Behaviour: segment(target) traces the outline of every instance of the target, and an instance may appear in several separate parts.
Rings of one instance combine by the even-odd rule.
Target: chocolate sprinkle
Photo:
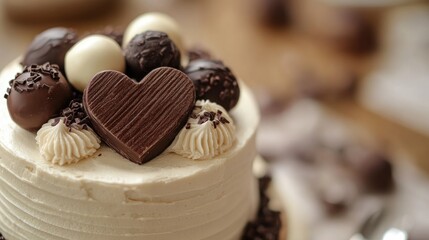
[[[216,112],[211,111],[207,112],[201,112],[197,114],[196,113],[192,113],[190,117],[190,118],[194,119],[198,119],[198,124],[203,124],[209,121],[213,122],[213,127],[215,128],[220,124],[228,124],[230,123],[226,118],[222,116],[223,112],[219,110]],[[192,125],[188,122],[185,127],[186,129],[190,129]],[[201,106],[195,106],[194,109],[201,109]]]
[[[281,221],[280,212],[271,210],[268,205],[270,200],[266,193],[271,181],[271,177],[266,176],[259,179],[259,185],[260,205],[258,211],[257,219],[253,221],[248,223],[243,233],[241,240],[278,240],[280,237],[280,232],[282,225]]]
[[[60,119],[64,119],[64,123],[67,127],[72,128],[72,127],[76,129],[83,129],[87,130],[91,125],[89,124],[91,124],[87,115],[83,108],[82,99],[77,98],[79,99],[74,99],[70,102],[68,107],[63,110],[60,117],[55,119],[54,123],[51,125],[54,126],[58,124]]]
[[[58,65],[47,63],[41,65],[33,65],[25,67],[22,73],[17,73],[14,80],[9,81],[10,88],[7,88],[6,92],[8,92],[3,96],[7,99],[13,87],[18,93],[26,92],[30,92],[42,88],[46,88],[50,89],[52,87],[41,82],[43,75],[51,77],[53,81],[59,81],[60,77],[60,73]],[[25,73],[29,73],[29,76],[20,79],[18,78]]]
[[[0,240],[6,240],[1,233],[0,234]]]

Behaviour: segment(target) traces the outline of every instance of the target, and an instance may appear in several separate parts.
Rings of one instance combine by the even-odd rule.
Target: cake
[[[116,58],[120,45],[104,36],[90,36],[78,41],[65,30],[59,35],[68,42],[77,42],[67,49],[63,66],[48,63],[23,67],[21,58],[4,68],[0,76],[0,88],[6,92],[5,99],[0,104],[0,231],[7,240],[66,239],[139,239],[152,240],[182,239],[191,240],[208,239],[241,240],[245,226],[257,216],[259,201],[258,183],[252,172],[252,163],[257,156],[255,137],[259,116],[257,105],[249,88],[242,82],[237,81],[230,70],[219,61],[204,59],[192,60],[183,70],[176,62],[185,58],[176,55],[184,47],[175,45],[170,39],[177,39],[177,31],[167,17],[149,13],[132,26],[125,31],[124,46],[135,39],[126,35],[138,28],[141,42],[134,47],[125,47],[125,58]],[[157,60],[155,55],[147,55],[132,63],[138,52],[151,52],[162,51],[167,59]],[[147,31],[144,25],[153,20],[159,32]],[[140,62],[158,62],[158,66],[143,69]],[[221,81],[224,86],[210,85],[213,81]],[[70,82],[70,90],[64,85],[63,78]],[[98,55],[97,64],[78,65],[84,63],[92,63]],[[44,107],[38,111],[38,102]],[[125,74],[136,76],[133,80]],[[51,94],[62,97],[50,98]]]

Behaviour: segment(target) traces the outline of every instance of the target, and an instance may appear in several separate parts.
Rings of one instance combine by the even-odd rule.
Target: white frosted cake
[[[95,155],[76,164],[64,166],[54,165],[44,160],[40,154],[35,139],[35,134],[22,129],[13,122],[9,116],[5,99],[0,102],[0,123],[2,127],[0,133],[0,229],[7,240],[42,239],[98,239],[102,240],[111,239],[184,239],[189,240],[193,239],[234,240],[239,239],[246,223],[254,217],[258,202],[256,179],[252,172],[252,163],[256,156],[255,135],[259,120],[259,115],[255,101],[248,88],[241,84],[242,94],[237,105],[231,112],[236,124],[236,141],[230,151],[207,161],[196,161],[171,153],[164,153],[144,165],[139,166],[125,159],[107,146],[102,146]],[[0,89],[6,89],[9,81],[21,68],[19,64],[15,63],[4,69],[0,77]]]
[[[191,82],[185,74],[173,68],[158,68],[151,72],[139,83],[116,71],[98,74],[92,79],[79,79],[86,70],[77,73],[69,67],[69,52],[65,59],[65,70],[68,77],[67,81],[76,89],[83,91],[83,104],[92,124],[81,124],[80,119],[67,117],[71,110],[63,110],[60,116],[56,115],[35,125],[29,118],[35,118],[28,109],[22,111],[21,105],[31,106],[39,101],[28,101],[46,88],[45,99],[40,100],[40,105],[44,100],[52,101],[51,96],[56,86],[61,83],[58,71],[64,67],[44,65],[25,68],[16,61],[4,68],[0,76],[0,88],[8,93],[0,102],[0,232],[8,240],[51,240],[57,239],[120,240],[203,240],[240,240],[247,223],[255,219],[259,204],[259,195],[257,181],[252,172],[252,164],[257,155],[255,143],[255,134],[260,118],[256,103],[249,89],[240,81],[240,97],[231,105],[220,106],[207,100],[201,101],[197,91],[197,101],[186,107],[192,114],[182,114],[185,122],[178,120],[158,127],[156,120],[148,129],[149,133],[154,127],[158,132],[136,140],[146,126],[142,124],[128,140],[130,133],[120,135],[134,126],[131,124],[140,119],[131,116],[125,126],[114,132],[123,125],[109,126],[110,122],[117,123],[123,118],[123,108],[129,109],[128,103],[122,106],[107,119],[102,119],[103,110],[98,109],[98,104],[109,103],[107,108],[115,108],[115,103],[108,102],[119,95],[109,93],[105,101],[99,101],[100,95],[91,92],[97,90],[97,78],[107,85],[112,74],[135,86],[146,84],[149,90],[152,86],[148,82],[168,78],[170,73],[186,82]],[[136,116],[165,119],[162,111],[169,111],[168,106],[154,104],[154,108],[161,107],[161,113],[150,108],[143,108]],[[173,140],[161,139],[171,124],[175,127]],[[104,67],[109,70],[117,66],[125,72],[120,60],[117,65]],[[145,99],[133,96],[151,105],[153,98]],[[113,44],[98,37],[103,41],[98,46]],[[88,55],[79,55],[79,60],[84,62]],[[92,48],[89,58],[97,54]],[[99,40],[92,38],[83,43]],[[169,145],[159,147],[164,141]],[[140,149],[138,140],[145,147]],[[123,91],[123,87],[117,87],[117,91]],[[193,92],[188,98],[195,99]],[[173,92],[166,95],[173,97]],[[115,118],[117,112],[121,117]]]

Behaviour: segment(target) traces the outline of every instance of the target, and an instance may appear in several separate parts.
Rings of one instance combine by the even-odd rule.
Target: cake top
[[[60,27],[46,30],[36,37],[24,55],[24,70],[19,72],[10,82],[10,87],[5,89],[6,93],[7,109],[13,122],[3,121],[11,135],[33,135],[34,142],[30,146],[37,146],[39,153],[31,156],[36,159],[42,157],[49,164],[67,165],[88,158],[85,162],[95,160],[101,153],[113,156],[114,151],[134,163],[141,165],[155,159],[161,162],[162,154],[195,160],[212,160],[223,154],[231,154],[238,134],[246,135],[241,122],[231,115],[240,99],[240,89],[237,79],[229,68],[220,61],[212,59],[210,54],[204,51],[189,51],[190,61],[186,61],[183,43],[178,24],[168,16],[158,13],[148,13],[137,18],[128,26],[123,34],[111,28],[80,38],[74,30]],[[15,154],[31,158],[28,154],[35,149],[22,149]],[[4,144],[11,150],[15,150],[16,140],[11,144]],[[13,127],[12,122],[20,127]]]
[[[25,160],[30,169],[38,169],[37,175],[47,174],[54,179],[59,176],[72,179],[116,184],[139,185],[158,183],[180,179],[186,179],[191,176],[200,176],[205,181],[216,182],[218,176],[209,176],[205,175],[208,169],[217,168],[234,158],[245,148],[244,152],[255,152],[254,145],[248,143],[254,138],[259,121],[259,114],[256,102],[250,90],[245,85],[241,83],[241,96],[237,105],[228,114],[234,122],[235,128],[235,140],[233,144],[228,150],[209,159],[193,159],[175,153],[172,147],[177,145],[172,144],[162,153],[150,161],[142,165],[137,165],[124,157],[104,143],[87,159],[62,166],[44,158],[39,149],[39,143],[35,140],[36,134],[20,127],[9,117],[6,101],[0,104],[0,114],[6,117],[0,118],[0,125],[2,129],[0,133],[0,151],[5,151],[3,156],[11,161]],[[7,79],[13,78],[17,71],[22,71],[22,66],[15,62],[5,68],[1,74],[0,79],[5,81],[0,81],[0,88],[6,89],[9,85]],[[203,182],[197,181],[183,186],[183,192],[198,186]],[[206,125],[213,125],[212,121],[207,121]],[[199,129],[191,127],[191,131]],[[186,128],[186,122],[181,131]],[[194,120],[189,117],[189,121]]]

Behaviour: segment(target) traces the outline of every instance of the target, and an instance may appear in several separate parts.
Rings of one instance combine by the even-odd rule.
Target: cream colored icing
[[[259,120],[259,116],[254,99],[246,86],[241,84],[241,97],[239,103],[230,113],[236,124],[236,140],[230,150],[209,161],[194,161],[172,153],[164,153],[144,165],[137,165],[125,159],[106,146],[101,146],[97,153],[88,159],[68,166],[59,166],[46,161],[39,152],[34,133],[26,131],[17,126],[10,118],[7,111],[6,100],[0,101],[0,189],[0,229],[8,240],[57,240],[62,239],[99,240],[172,240],[238,240],[247,221],[254,217],[258,203],[258,197],[256,180],[252,173],[252,163],[256,156],[255,133]],[[0,75],[0,89],[6,89],[8,82],[19,69],[18,64],[12,64]]]
[[[78,129],[74,127],[69,127],[64,123],[64,119],[60,118],[57,124],[53,124],[56,119],[52,119],[42,126],[37,133],[36,140],[39,147],[40,154],[47,160],[55,164],[64,165],[75,163],[94,154],[100,147],[100,140],[91,128],[84,129],[82,128]]]
[[[187,125],[179,133],[169,148],[168,151],[174,152],[185,157],[196,160],[212,159],[217,156],[229,150],[233,145],[235,138],[235,126],[233,120],[222,106],[207,100],[197,100],[192,115],[188,120]],[[201,117],[203,117],[205,113],[217,113],[220,111],[220,115],[215,117],[213,121],[201,122]],[[220,118],[226,119],[223,122]]]

